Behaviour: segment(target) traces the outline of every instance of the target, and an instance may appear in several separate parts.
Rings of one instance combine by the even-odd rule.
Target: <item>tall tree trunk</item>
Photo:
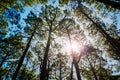
[[[15,72],[12,78],[12,80],[16,80],[16,78],[21,67],[24,60],[25,56],[27,53],[30,46],[30,44],[35,33],[36,29],[36,27],[33,31],[33,32],[29,40],[23,53],[21,57],[17,67]]]
[[[78,63],[74,57],[73,58],[73,63],[76,71],[77,77],[78,80],[82,80],[80,75],[80,71],[79,68]]]
[[[73,61],[71,64],[71,68],[70,79],[71,80],[73,79]]]
[[[104,37],[105,37],[112,47],[115,52],[116,50],[117,56],[118,54],[120,58],[120,49],[119,51],[120,47],[120,44],[118,42],[117,43],[115,39],[109,36],[110,35],[106,33],[106,32],[102,27],[102,26],[93,21],[88,15],[89,14],[86,14],[83,10],[79,9],[79,11],[89,19],[95,26],[97,30],[101,32],[101,35],[102,33]],[[81,6],[81,4],[79,0],[77,0],[79,5],[80,8]]]
[[[22,70],[21,74],[20,79],[23,80],[25,75],[26,75],[25,72],[26,68],[28,64],[29,59],[28,56],[25,64]],[[27,53],[27,55],[28,55],[28,54]]]
[[[50,68],[50,61],[48,59],[48,64],[47,75],[47,80],[49,80],[49,76]]]
[[[62,67],[61,58],[60,60],[60,69],[59,67],[60,73],[59,80],[62,80]]]
[[[71,51],[73,60],[74,67],[75,67],[78,80],[82,80],[81,79],[79,68],[78,63],[80,61],[76,61],[75,56],[74,58],[74,53],[72,47],[71,36],[70,38],[69,30],[66,28],[69,40],[70,44]]]
[[[52,30],[52,26],[50,26],[49,34],[46,47],[45,50],[43,61],[41,70],[40,79],[41,80],[46,80],[47,78],[47,71],[46,67],[47,65],[48,55],[50,44],[51,36]]]
[[[103,3],[107,6],[110,6],[117,9],[120,9],[120,2],[116,2],[111,0],[97,0],[102,3]]]

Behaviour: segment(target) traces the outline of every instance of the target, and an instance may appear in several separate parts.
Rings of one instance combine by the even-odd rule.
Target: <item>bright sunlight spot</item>
[[[72,41],[70,47],[71,45],[71,47],[74,53],[75,52],[79,52],[79,45],[76,41]]]
[[[68,54],[66,55],[71,55],[73,51],[74,54],[79,54],[81,52],[82,46],[83,45],[79,44],[81,43],[75,40],[71,40],[71,45],[69,40],[64,40],[63,42],[63,46],[61,50],[62,50],[63,54],[64,52]]]

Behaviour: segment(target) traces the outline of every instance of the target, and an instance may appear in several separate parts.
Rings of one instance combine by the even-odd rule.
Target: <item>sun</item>
[[[59,41],[59,42],[61,46],[61,50],[60,48],[61,53],[65,54],[66,55],[70,55],[75,54],[75,55],[79,54],[77,55],[81,54],[82,50],[83,52],[84,44],[85,44],[83,40],[82,41],[82,37],[78,37],[78,35],[76,38],[76,35],[73,35],[73,37],[72,35],[70,39],[66,37],[62,37],[58,39],[60,40],[56,40]]]
[[[63,44],[61,45],[63,45],[61,51],[66,54],[69,55],[74,54],[72,53],[76,54],[79,54],[81,49],[81,46],[78,41],[74,40],[71,40],[71,42],[68,40],[64,40]]]
[[[72,49],[73,52],[79,52],[79,44],[75,41],[71,41],[71,45],[70,45]]]

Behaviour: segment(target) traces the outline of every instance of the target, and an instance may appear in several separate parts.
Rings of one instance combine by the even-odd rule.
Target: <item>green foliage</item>
[[[65,79],[67,80],[71,80],[70,76],[69,76]],[[75,80],[75,78],[72,78],[72,80]]]
[[[26,69],[21,69],[18,75],[18,79],[23,80],[37,80],[37,76],[34,72],[30,72],[32,71]],[[22,74],[23,70],[24,70],[24,74]]]
[[[31,6],[31,7],[35,4],[40,4],[40,3],[44,4],[48,2],[50,0],[23,0],[17,1],[19,0],[8,0],[10,1],[6,0],[2,0],[0,4],[0,14],[2,14],[6,9],[11,8],[14,6],[15,9],[17,10],[21,10],[22,9],[22,5],[27,6]]]
[[[24,48],[24,44],[22,42],[22,38],[18,37],[11,37],[9,38],[5,38],[5,39],[0,41],[0,57],[1,55],[0,59],[1,57],[0,66],[1,67],[5,66],[3,67],[5,68],[9,66],[9,68],[7,68],[9,71],[10,72],[12,71],[8,69],[11,67],[11,69],[13,65],[14,67],[15,68],[18,61],[18,59],[21,55],[22,51],[23,53]],[[7,63],[7,66],[4,65]]]
[[[8,25],[7,21],[1,16],[0,17],[0,36],[4,37],[7,35],[7,32],[6,28]],[[0,38],[1,38],[2,37],[0,37]]]
[[[3,76],[8,76],[9,70],[4,68],[0,68],[0,80],[3,80]]]
[[[117,29],[116,25],[110,25],[110,27],[106,30],[108,34],[112,37],[116,39],[119,38],[117,31]]]
[[[17,78],[21,80],[25,79],[23,80],[29,80],[27,79],[32,80],[37,80],[37,75],[29,70],[25,69],[24,72],[26,73],[22,74],[23,70],[21,69],[19,73]],[[8,75],[11,79],[12,75],[9,75],[10,73],[8,69],[4,68],[0,68],[0,79],[2,80],[6,79],[4,77],[6,76],[7,79]]]
[[[109,75],[110,77],[112,73],[111,74],[111,70],[103,68],[107,63],[106,60],[103,59],[99,50],[96,49],[91,52],[90,51],[84,56],[82,58],[80,62],[80,68],[83,76],[89,80],[91,80],[95,79],[95,76],[97,76],[97,78],[102,78],[100,80],[102,79],[103,80],[109,79]]]
[[[18,0],[2,0],[0,3],[0,15],[2,13],[7,9],[11,7],[16,3],[17,3]]]
[[[1,28],[6,28],[8,25],[7,21],[1,16],[0,17],[0,24]]]
[[[23,2],[25,6],[31,6],[31,7],[35,5],[36,4],[41,4],[39,3],[44,4],[46,3],[50,0],[21,0],[22,4]]]
[[[16,5],[15,3],[14,9],[18,11],[22,10],[22,5],[17,3]]]
[[[70,0],[59,0],[59,3],[63,5],[64,4],[68,4]]]
[[[70,74],[70,69],[67,65],[69,57],[66,55],[64,55],[60,53],[56,54],[57,55],[53,58],[55,58],[52,64],[50,74],[50,78],[52,79],[56,79],[60,80],[60,78],[63,79],[68,79]],[[61,75],[61,76],[60,77],[60,75]],[[74,80],[74,79],[73,78],[73,80]]]

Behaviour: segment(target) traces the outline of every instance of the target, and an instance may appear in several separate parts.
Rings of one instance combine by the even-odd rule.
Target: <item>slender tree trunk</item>
[[[60,73],[59,80],[62,80],[62,69],[61,71],[62,66],[61,59],[60,61],[60,69],[59,67]]]
[[[120,57],[120,49],[119,51],[120,47],[120,44],[119,43],[115,41],[115,39],[110,37],[109,34],[108,35],[104,29],[103,29],[101,25],[99,25],[91,19],[88,15],[88,13],[87,15],[84,11],[80,10],[79,10],[82,14],[86,16],[95,26],[97,30],[101,32],[101,35],[102,33],[104,37],[105,37],[112,47],[115,52],[116,50],[116,54],[117,52]],[[80,4],[79,0],[77,0],[79,4],[79,7],[81,7],[81,2]]]
[[[24,60],[25,56],[27,53],[30,46],[30,44],[35,33],[36,28],[35,28],[28,42],[26,46],[26,49],[24,51],[22,56],[21,57],[17,67],[15,72],[12,78],[12,80],[16,80],[16,78],[21,67]]]
[[[48,69],[46,69],[48,57],[48,55],[50,44],[51,36],[52,30],[52,26],[50,26],[49,34],[46,47],[45,50],[43,61],[42,68],[41,69],[40,80],[46,80],[47,78],[47,71],[46,70]]]
[[[82,80],[80,74],[79,65],[78,67],[78,62],[76,61],[74,57],[73,58],[73,63],[76,71],[77,77],[78,80]]]
[[[25,70],[28,64],[29,59],[28,56],[25,64],[25,65],[22,70],[20,79],[23,80],[25,75]]]
[[[57,76],[57,72],[56,68],[54,72],[55,76],[55,79],[57,80],[58,79]]]
[[[116,2],[111,0],[97,0],[102,3],[103,3],[107,6],[110,6],[117,9],[120,9],[120,2]]]
[[[71,80],[73,79],[73,61],[71,64],[71,68],[70,79]]]
[[[49,80],[49,76],[50,68],[50,61],[48,61],[48,65],[47,74],[47,80]]]
[[[81,79],[79,68],[78,63],[80,61],[76,61],[75,56],[74,58],[74,53],[72,47],[71,36],[70,38],[69,30],[66,28],[69,40],[70,44],[71,48],[70,46],[72,55],[73,61],[74,67],[75,67],[78,80],[82,80]]]

